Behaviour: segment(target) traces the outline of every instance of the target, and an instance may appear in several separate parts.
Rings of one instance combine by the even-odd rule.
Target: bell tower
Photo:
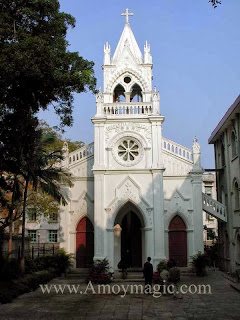
[[[162,130],[162,124],[165,118],[160,113],[160,97],[156,87],[152,88],[152,59],[150,45],[146,42],[142,54],[130,26],[129,19],[133,14],[126,8],[126,12],[121,14],[126,20],[119,42],[113,55],[111,55],[111,48],[108,42],[104,45],[103,74],[103,90],[96,95],[96,113],[92,121],[94,125],[94,167],[93,165],[95,196],[94,200],[95,244],[95,259],[101,259],[108,257],[111,265],[116,266],[114,247],[114,227],[120,206],[128,202],[133,203],[139,210],[142,220],[142,250],[143,262],[146,256],[151,256],[154,263],[164,258],[163,187]]]

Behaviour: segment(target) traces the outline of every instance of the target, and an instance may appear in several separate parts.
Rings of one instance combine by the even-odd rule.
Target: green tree
[[[72,52],[68,51],[68,43],[66,39],[67,28],[75,26],[75,20],[71,15],[60,11],[59,0],[0,0],[0,106],[6,110],[30,112],[34,114],[41,109],[45,110],[48,106],[52,105],[57,113],[60,117],[62,125],[71,125],[73,121],[72,117],[73,101],[73,94],[83,92],[88,89],[95,92],[96,78],[95,80],[93,68],[94,63],[81,57],[78,52]]]
[[[210,2],[214,8],[217,8],[218,5],[222,3],[221,2],[220,0],[209,0],[209,4]]]
[[[44,132],[42,133],[46,136],[52,137],[51,136],[54,138],[51,143],[50,142],[48,146],[46,146],[46,150],[50,151],[61,150],[63,146],[64,141],[67,141],[69,150],[69,152],[71,152],[83,146],[84,146],[84,142],[80,141],[72,141],[69,139],[64,139],[57,129],[53,127],[51,127],[44,121],[40,121],[39,126],[39,128]]]

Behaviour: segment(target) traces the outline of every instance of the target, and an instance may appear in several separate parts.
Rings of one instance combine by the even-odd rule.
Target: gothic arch
[[[178,216],[182,219],[186,226],[186,230],[192,229],[190,227],[191,225],[189,220],[184,213],[183,213],[179,211],[177,211],[167,214],[165,225],[167,230],[168,230],[170,224],[173,219]]]
[[[142,87],[143,91],[147,91],[147,84],[143,77],[142,77],[140,73],[139,73],[135,70],[127,68],[124,68],[126,69],[119,71],[115,71],[117,72],[113,74],[112,78],[109,82],[108,86],[107,87],[107,91],[112,92],[113,92],[113,90],[118,83],[122,84],[122,81],[119,81],[121,77],[122,77],[125,75],[131,75],[133,78],[133,82],[135,82],[139,84]]]
[[[126,214],[130,211],[134,212],[136,214],[140,221],[142,226],[142,228],[146,226],[146,223],[144,215],[141,209],[131,200],[126,200],[124,204],[122,204],[115,212],[114,217],[114,226],[118,224],[121,225],[121,222]]]

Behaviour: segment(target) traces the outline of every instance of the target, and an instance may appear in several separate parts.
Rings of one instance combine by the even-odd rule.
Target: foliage
[[[109,262],[106,258],[102,260],[98,260],[94,261],[92,268],[89,275],[87,279],[87,282],[92,281],[90,282],[97,283],[105,284],[111,282],[111,278],[112,276],[110,272],[109,271],[110,269]]]
[[[3,280],[9,280],[18,278],[23,275],[20,269],[19,262],[17,259],[12,259],[8,261],[7,259],[4,259],[2,262],[0,269],[0,279]]]
[[[209,4],[210,2],[214,8],[217,8],[218,5],[222,3],[221,2],[220,0],[209,0]]]
[[[169,281],[175,283],[179,282],[180,280],[180,269],[175,266],[173,268],[172,266],[169,270]]]
[[[192,261],[191,263],[195,270],[197,276],[205,276],[206,274],[206,268],[209,264],[210,266],[210,260],[207,254],[199,252],[197,254],[191,257]]]
[[[167,262],[167,268],[170,269],[174,267],[176,267],[177,263],[176,260],[171,258],[171,260],[170,258]]]
[[[163,269],[168,269],[167,266],[167,261],[165,260],[160,260],[160,261],[157,266],[158,273],[160,274],[161,273]]]
[[[61,184],[67,184],[71,185],[70,174],[54,164],[62,159],[62,150],[51,151],[47,151],[45,147],[54,142],[54,137],[45,134],[41,128],[37,128],[38,120],[30,115],[26,116],[14,113],[5,113],[0,111],[0,139],[0,151],[1,155],[0,162],[0,168],[11,176],[16,177],[17,181],[21,188],[22,200],[20,207],[20,211],[15,201],[12,201],[14,205],[15,214],[12,221],[19,219],[23,211],[23,207],[27,205],[29,187],[33,191],[41,191],[44,196],[47,195],[56,201],[65,204],[66,200],[61,190]],[[2,229],[9,225],[8,215],[2,223]],[[26,199],[24,199],[23,194],[25,190]],[[21,214],[16,214],[19,210]]]
[[[40,121],[39,126],[43,133],[43,135],[48,136],[53,138],[51,142],[46,147],[46,151],[51,152],[58,150],[62,150],[64,141],[65,141],[69,144],[68,145],[69,152],[72,152],[81,147],[84,146],[84,142],[80,141],[72,141],[69,139],[64,139],[57,129],[53,127],[53,128],[48,125],[45,121]]]
[[[0,77],[0,104],[2,109],[14,111],[35,114],[41,109],[45,110],[49,105],[53,105],[55,112],[59,115],[63,125],[72,125],[73,92],[80,93],[88,89],[95,92],[96,80],[94,76],[93,66],[93,62],[83,59],[78,52],[69,52],[68,49],[69,44],[66,40],[66,34],[69,27],[75,27],[75,20],[71,15],[60,11],[59,0],[21,0],[17,1],[13,0],[0,0],[0,62],[1,66]]]
[[[38,288],[40,284],[43,284],[48,282],[57,275],[52,271],[44,270],[42,271],[31,274],[26,275],[23,277],[16,280],[10,282],[4,281],[0,282],[1,289],[0,294],[0,303],[10,303],[13,299],[22,294],[25,293],[29,292]]]

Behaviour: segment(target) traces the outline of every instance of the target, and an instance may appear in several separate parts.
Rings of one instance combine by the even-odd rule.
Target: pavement
[[[165,295],[155,298],[151,295],[143,294],[131,294],[129,291],[126,295],[122,289],[116,295],[111,291],[117,292],[117,283],[112,283],[109,289],[110,294],[97,294],[97,285],[89,285],[86,291],[87,285],[76,279],[62,278],[57,278],[51,281],[48,285],[62,285],[66,289],[68,285],[79,285],[77,294],[74,293],[70,294],[68,290],[57,294],[53,289],[49,294],[45,293],[43,294],[40,288],[33,292],[20,296],[11,303],[0,305],[0,319],[8,320],[17,319],[32,319],[36,320],[40,319],[49,320],[73,319],[86,320],[125,320],[129,319],[140,320],[167,319],[183,320],[188,319],[217,320],[240,319],[240,292],[231,287],[231,281],[223,277],[223,273],[216,271],[209,271],[208,276],[201,278],[193,276],[183,276],[181,280],[181,284],[192,285],[207,284],[211,286],[211,294],[192,294],[188,292],[187,294],[178,295],[176,300],[173,295]],[[127,281],[118,285],[131,285]],[[137,285],[142,284],[138,282],[133,284]]]

